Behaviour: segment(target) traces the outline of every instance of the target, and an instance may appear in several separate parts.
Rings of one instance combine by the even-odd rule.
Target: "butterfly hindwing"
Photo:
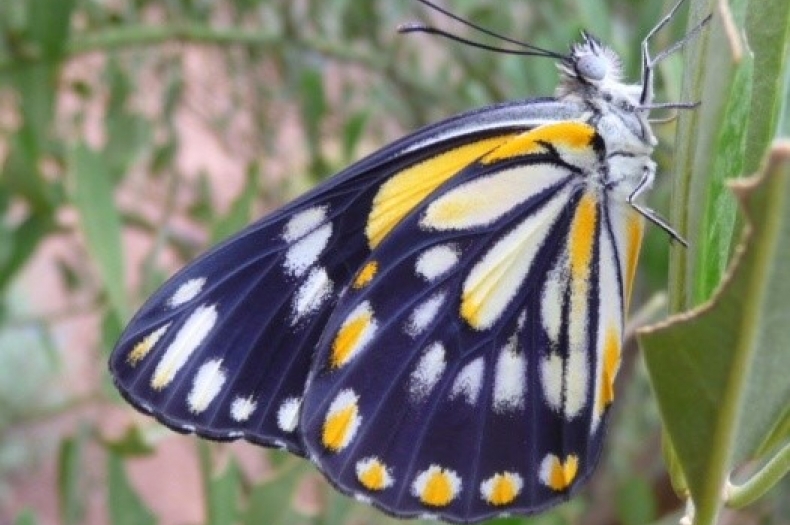
[[[602,423],[610,400],[618,358],[629,253],[635,258],[625,223],[642,228],[630,210],[587,186],[586,171],[598,167],[603,154],[594,129],[586,125],[559,123],[544,126],[505,141],[455,176],[393,228],[374,250],[334,309],[320,343],[303,406],[302,429],[308,453],[335,485],[398,516],[434,514],[451,521],[475,521],[504,512],[535,512],[564,499],[592,470],[600,452]],[[553,137],[587,133],[587,142],[565,143]]]
[[[243,437],[258,443],[285,447],[301,455],[303,451],[297,416],[314,350],[341,291],[350,283],[375,245],[433,190],[479,156],[496,146],[506,137],[539,124],[543,114],[575,112],[578,108],[549,100],[520,104],[516,103],[489,108],[490,123],[473,112],[427,128],[368,157],[286,207],[261,220],[191,263],[152,296],[128,325],[109,361],[118,390],[133,404],[173,428],[221,440]]]

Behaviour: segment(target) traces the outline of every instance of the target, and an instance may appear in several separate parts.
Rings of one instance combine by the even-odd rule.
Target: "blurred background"
[[[164,279],[207,247],[370,152],[420,126],[492,102],[552,94],[558,77],[551,60],[493,54],[425,35],[397,35],[397,24],[420,19],[465,35],[467,30],[410,0],[3,0],[0,4],[0,446],[0,524],[354,524],[397,522],[335,493],[306,461],[244,443],[214,444],[170,432],[120,401],[106,370],[107,357],[128,317]],[[634,341],[618,381],[618,396],[603,463],[586,489],[572,501],[539,518],[494,520],[499,524],[611,524],[676,523],[681,511],[662,462],[659,419]],[[640,39],[672,4],[661,0],[447,0],[442,6],[497,32],[563,53],[584,27],[619,52],[630,78],[638,78]],[[650,229],[644,248],[631,320],[636,324],[661,318],[668,243],[664,233]],[[724,515],[724,523],[790,523],[787,481],[773,495],[746,511]],[[657,126],[659,174],[651,205],[662,211],[667,206],[674,123]],[[681,56],[663,62],[657,78],[658,100],[678,101],[682,77]],[[684,34],[684,16],[654,40],[660,49]]]

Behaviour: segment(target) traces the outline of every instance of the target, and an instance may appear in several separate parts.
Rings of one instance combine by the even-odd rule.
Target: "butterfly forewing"
[[[298,416],[308,372],[316,346],[339,295],[359,273],[372,248],[416,206],[466,164],[471,163],[509,136],[540,124],[546,114],[576,112],[574,105],[562,105],[554,101],[537,101],[531,104],[511,104],[492,109],[490,123],[473,112],[427,128],[365,159],[283,209],[267,217],[199,258],[169,280],[139,311],[124,332],[109,363],[118,388],[130,402],[176,430],[197,433],[215,439],[245,438],[255,442],[286,447],[296,453],[303,454]]]
[[[627,269],[639,239],[628,235],[627,223],[641,233],[641,221],[589,182],[590,169],[598,168],[605,153],[594,129],[580,123],[575,130],[560,122],[506,140],[441,186],[434,194],[400,221],[373,251],[334,310],[319,345],[303,407],[302,430],[309,455],[339,488],[399,516],[434,514],[451,521],[474,521],[505,512],[535,512],[566,498],[591,471],[600,452],[602,422],[610,401],[618,362]],[[586,133],[587,142],[569,143],[551,139],[559,134]]]

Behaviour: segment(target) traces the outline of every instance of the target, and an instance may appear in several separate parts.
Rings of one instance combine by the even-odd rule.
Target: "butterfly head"
[[[606,99],[608,95],[631,95],[633,90],[622,83],[622,65],[620,57],[610,48],[604,45],[592,35],[586,32],[582,32],[582,40],[571,47],[571,51],[557,64],[563,78],[557,91],[560,96],[570,93],[602,94]]]

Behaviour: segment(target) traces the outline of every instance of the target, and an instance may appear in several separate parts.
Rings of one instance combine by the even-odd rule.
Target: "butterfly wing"
[[[641,237],[642,222],[636,213],[587,182],[588,170],[599,167],[605,152],[595,129],[583,123],[558,123],[544,126],[508,140],[466,168],[401,221],[375,249],[333,311],[319,345],[302,408],[302,433],[309,456],[338,488],[400,517],[434,514],[448,521],[469,522],[509,512],[532,513],[562,501],[590,474],[600,453],[603,421],[612,398],[622,335],[624,305]]]
[[[221,440],[243,437],[257,443],[285,447],[301,455],[303,451],[297,416],[314,350],[340,293],[357,273],[375,245],[438,186],[462,168],[509,136],[543,123],[552,116],[561,118],[580,113],[580,108],[548,99],[497,106],[466,114],[429,127],[370,156],[284,208],[254,224],[185,267],[152,296],[129,323],[110,359],[110,368],[118,389],[136,407],[176,430]]]

